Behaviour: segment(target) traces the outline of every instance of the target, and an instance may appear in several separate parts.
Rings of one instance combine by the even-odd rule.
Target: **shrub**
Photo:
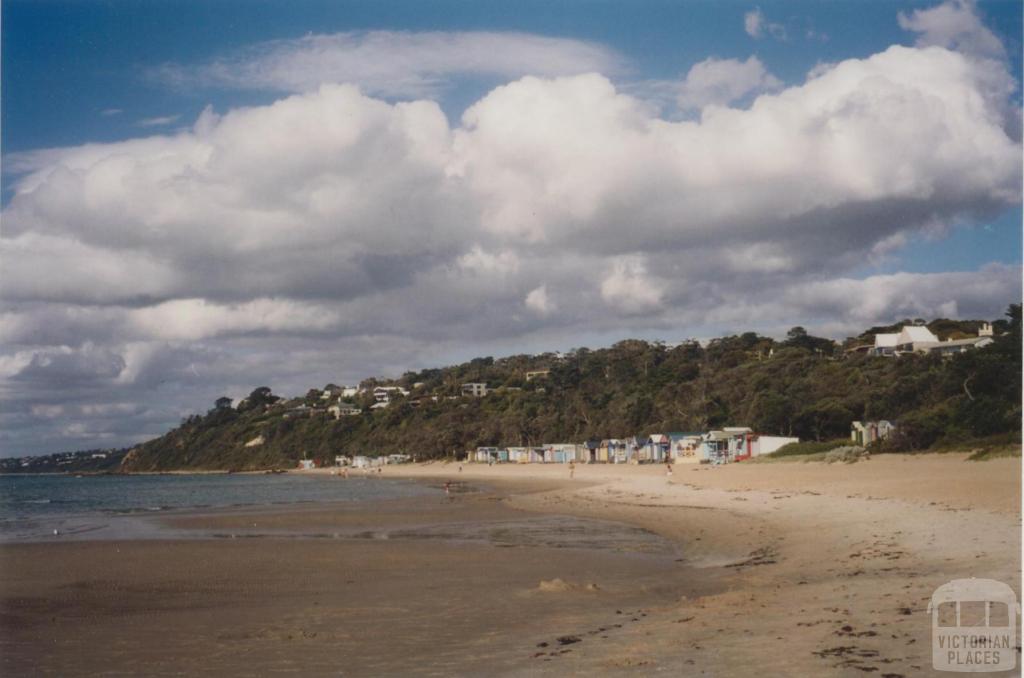
[[[834,439],[829,441],[809,441],[787,444],[767,456],[776,457],[799,456],[823,453],[839,448],[849,446],[851,442],[847,439]]]

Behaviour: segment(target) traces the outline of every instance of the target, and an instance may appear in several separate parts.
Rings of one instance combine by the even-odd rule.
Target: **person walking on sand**
[[[570,479],[574,478],[575,465],[574,461],[570,461],[569,465],[569,469]]]
[[[670,478],[673,474],[672,464],[671,461],[666,461],[666,475]]]

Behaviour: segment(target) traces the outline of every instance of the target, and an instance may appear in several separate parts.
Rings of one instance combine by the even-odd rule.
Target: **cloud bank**
[[[519,77],[480,98],[453,127],[434,101],[389,102],[349,84],[310,85],[293,66],[258,69],[259,76],[296,92],[269,105],[204,113],[184,132],[25,154],[10,163],[24,173],[3,216],[4,303],[0,316],[1,441],[6,452],[115,444],[159,433],[178,417],[224,393],[238,397],[264,382],[286,391],[464,357],[590,337],[652,333],[679,337],[741,329],[781,332],[796,323],[836,334],[907,316],[995,317],[1020,294],[1020,268],[994,265],[972,272],[854,276],[875,255],[936,224],[971,224],[1021,202],[1021,144],[1007,133],[1014,83],[1001,61],[925,43],[818,68],[801,84],[783,88],[757,60],[708,60],[692,68],[682,88],[687,105],[701,108],[698,120],[666,121],[600,73]],[[359,51],[374,42],[364,34],[265,50],[286,65],[311,49]],[[435,88],[450,55],[427,64],[385,95]],[[555,70],[588,69],[604,52],[582,50]],[[508,59],[487,72],[504,73],[541,67]],[[916,14],[906,20],[928,32],[934,20]],[[729,108],[731,101],[756,95],[746,108]],[[456,52],[477,43],[455,40]]]

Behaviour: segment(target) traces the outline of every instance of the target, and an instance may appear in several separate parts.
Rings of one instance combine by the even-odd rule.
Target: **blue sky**
[[[47,2],[6,0],[2,10],[3,296],[0,300],[0,454],[125,444],[151,437],[219,395],[239,396],[264,383],[286,393],[484,355],[601,345],[629,336],[674,340],[750,330],[781,337],[796,323],[837,339],[872,325],[912,317],[995,318],[1021,295],[1021,2],[845,2]]]
[[[799,83],[816,63],[868,56],[893,44],[911,44],[914,39],[895,22],[896,12],[928,7],[935,3],[843,2],[612,2],[334,2],[219,1],[215,2],[77,2],[10,0],[3,3],[3,110],[2,143],[5,154],[44,148],[121,140],[190,124],[208,104],[218,110],[270,103],[279,94],[271,92],[169,87],[151,72],[165,63],[198,63],[270,40],[299,38],[306,34],[362,30],[449,31],[497,30],[518,31],[597,42],[621,53],[626,64],[621,82],[679,78],[694,64],[709,57],[745,59],[754,53],[784,83]],[[949,239],[916,238],[913,245],[882,263],[865,267],[864,274],[896,270],[963,270],[991,260],[1020,264],[1022,211],[1018,207],[986,221],[985,229],[955,229]],[[1022,3],[1010,0],[981,3],[980,14],[1007,47],[1010,70],[1020,83]],[[466,78],[449,86],[439,100],[453,124],[467,107],[502,80],[498,78]],[[743,30],[743,16],[754,7],[786,30],[786,39],[754,39]],[[5,171],[3,198],[9,200],[13,176]]]
[[[147,71],[166,62],[195,63],[268,40],[299,38],[306,34],[379,29],[417,31],[486,30],[519,31],[599,42],[620,52],[629,60],[633,78],[677,78],[707,56],[743,58],[756,53],[770,70],[786,82],[798,82],[815,63],[870,55],[892,44],[911,44],[914,38],[896,24],[896,12],[935,4],[868,1],[846,2],[516,2],[271,2],[258,0],[203,2],[103,2],[11,0],[3,3],[3,148],[8,152],[138,136],[138,120],[175,114],[190,122],[208,103],[220,108],[272,101],[273,94],[229,92],[206,88],[190,91],[172,90],[146,76]],[[1006,43],[1013,73],[1020,79],[1021,3],[1009,0],[981,3],[986,22]],[[743,31],[743,17],[754,6],[788,29],[788,40],[755,40]],[[455,117],[483,91],[452,91],[445,111]],[[123,111],[122,115],[101,115],[112,108]],[[827,38],[807,37],[809,29]]]

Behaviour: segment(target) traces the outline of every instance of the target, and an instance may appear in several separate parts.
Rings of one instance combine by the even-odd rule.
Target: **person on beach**
[[[575,464],[573,461],[570,461],[569,465],[570,479],[574,478]]]
[[[666,464],[666,476],[671,477],[673,473],[672,465],[671,461],[667,461]]]
[[[451,481],[446,481],[444,485],[444,490],[448,501],[451,501],[451,495],[450,491],[451,485]]]
[[[342,474],[344,479],[348,479],[349,475],[348,467],[344,467]]]

